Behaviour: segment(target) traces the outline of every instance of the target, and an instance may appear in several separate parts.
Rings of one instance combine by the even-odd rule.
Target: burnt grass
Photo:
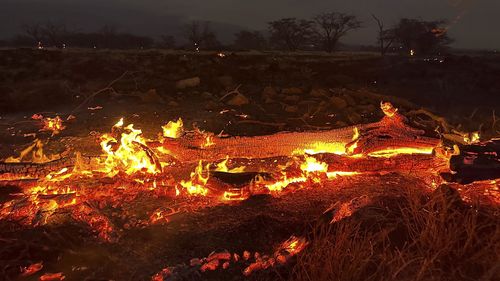
[[[0,160],[12,155],[33,141],[32,132],[47,141],[48,152],[56,153],[65,150],[64,145],[82,139],[88,140],[91,132],[107,132],[120,117],[142,129],[147,137],[154,137],[164,122],[182,117],[187,128],[195,126],[208,131],[233,135],[261,135],[283,131],[312,130],[343,127],[377,120],[383,115],[378,108],[381,99],[392,101],[404,114],[423,107],[442,116],[456,128],[466,131],[480,130],[487,137],[497,136],[499,129],[493,116],[500,111],[500,58],[451,56],[437,59],[388,57],[383,59],[371,54],[341,54],[330,56],[308,54],[228,53],[222,58],[213,53],[191,53],[156,51],[40,51],[21,49],[0,51]],[[11,222],[0,222],[0,269],[5,279],[16,280],[20,267],[44,260],[44,272],[64,272],[67,280],[146,280],[165,267],[189,262],[191,258],[208,256],[212,251],[226,250],[240,254],[245,250],[271,254],[278,245],[292,235],[307,236],[311,245],[289,265],[253,275],[250,280],[497,280],[500,275],[499,207],[464,203],[456,198],[454,191],[444,187],[431,194],[421,181],[407,175],[390,174],[384,176],[343,179],[313,190],[303,190],[278,198],[258,196],[236,204],[212,206],[177,216],[168,224],[137,228],[119,227],[120,239],[115,243],[102,242],[86,225],[64,219],[48,225],[21,229]],[[367,195],[374,199],[372,204],[359,210],[352,217],[331,225],[324,211],[335,202],[346,202],[361,195]],[[66,122],[67,129],[55,136],[38,131],[40,124],[30,119],[35,112],[52,117],[74,115],[76,119]],[[240,280],[242,268],[232,267],[227,270],[200,275],[187,273],[180,280]],[[199,76],[200,85],[181,89],[176,86],[177,81]],[[137,202],[134,208],[143,210],[159,204],[170,204],[146,198]],[[14,187],[0,187],[0,204],[19,190]],[[411,119],[415,124],[433,132],[432,120]],[[242,100],[226,94],[240,85],[239,91],[246,99]],[[83,149],[96,152],[96,143],[89,143]],[[37,280],[38,274],[23,280]]]

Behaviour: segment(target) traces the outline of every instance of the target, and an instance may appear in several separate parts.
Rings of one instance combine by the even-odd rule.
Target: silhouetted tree
[[[99,29],[98,33],[100,37],[100,38],[96,43],[102,48],[115,48],[120,47],[118,44],[117,39],[118,29],[116,26],[112,25],[104,25]]]
[[[392,32],[396,42],[398,42],[404,51],[408,53],[412,49],[417,55],[419,54],[426,55],[441,51],[447,47],[453,40],[448,36],[446,28],[444,27],[445,21],[426,21],[415,19],[411,19],[403,18],[392,30]]]
[[[33,23],[31,24],[24,24],[22,27],[24,31],[25,34],[33,40],[33,43],[34,45],[39,43],[39,42],[43,41],[43,29],[40,23]]]
[[[252,31],[254,32],[248,31],[243,30],[235,34],[234,48],[235,47],[241,49],[260,50],[265,48],[266,44],[266,40],[262,34],[258,31]]]
[[[197,50],[202,49],[208,49],[217,47],[220,44],[217,39],[216,34],[212,31],[210,26],[210,22],[206,22],[192,21],[184,26],[183,35],[192,46]]]
[[[361,27],[361,22],[357,20],[356,16],[333,12],[319,14],[314,17],[315,28],[317,39],[325,51],[329,52],[333,52],[336,46],[340,39],[344,36],[350,31],[357,29]]]
[[[49,46],[56,47],[61,47],[63,43],[62,41],[63,37],[67,35],[68,31],[65,25],[61,23],[54,23],[50,21],[46,22],[41,28],[42,28],[42,36]]]
[[[389,29],[386,29],[382,20],[381,20],[373,14],[372,13],[372,17],[376,22],[378,26],[378,35],[377,39],[379,46],[379,50],[382,56],[384,56],[388,51],[395,39],[393,30]]]
[[[312,21],[294,18],[285,18],[279,20],[273,21],[268,23],[270,34],[270,43],[276,47],[282,49],[286,49],[290,51],[295,51],[301,49],[310,44],[314,33],[313,29],[313,25]]]

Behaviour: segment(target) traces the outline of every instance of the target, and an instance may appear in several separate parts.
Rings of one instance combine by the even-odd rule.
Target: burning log
[[[232,158],[260,159],[274,157],[289,157],[293,155],[326,153],[350,156],[362,156],[385,157],[401,154],[432,154],[434,148],[440,144],[440,140],[424,136],[424,132],[413,128],[406,124],[406,118],[398,113],[390,104],[385,103],[381,105],[386,115],[380,122],[333,130],[308,132],[284,132],[267,136],[245,137],[232,137],[226,138],[198,132],[193,133],[179,134],[182,130],[182,123],[169,123],[168,128],[164,128],[168,133],[162,141],[146,141],[141,135],[142,131],[134,129],[131,125],[123,128],[123,119],[113,127],[114,131],[124,132],[121,137],[107,135],[103,136],[102,148],[107,154],[105,171],[109,174],[115,174],[119,172],[118,168],[125,169],[127,174],[143,170],[150,173],[161,173],[162,169],[161,161],[172,163],[172,156],[181,164],[203,161],[212,163],[228,156]],[[72,167],[79,163],[76,158],[69,157],[41,164],[23,163],[0,163],[0,177],[22,178],[27,177],[38,178],[59,170]],[[87,163],[98,158],[81,158]]]
[[[313,154],[320,153],[330,153],[344,155],[354,155],[358,154],[369,155],[380,155],[404,153],[418,153],[431,154],[433,149],[440,144],[440,140],[424,136],[424,132],[413,128],[406,124],[406,118],[392,109],[394,112],[387,111],[385,116],[380,122],[333,130],[309,132],[285,132],[267,136],[247,137],[233,137],[227,138],[217,137],[211,138],[212,146],[204,147],[204,138],[198,135],[186,135],[177,139],[169,139],[161,144],[164,150],[181,162],[190,162],[202,160],[212,162],[222,159],[228,155],[232,158],[264,158],[284,156],[305,153]]]

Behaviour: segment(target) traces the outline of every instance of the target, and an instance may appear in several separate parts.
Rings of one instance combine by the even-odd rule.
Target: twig
[[[242,94],[239,91],[239,90],[242,85],[243,84],[239,84],[235,89],[229,92],[220,98],[219,101],[222,101],[227,97],[233,94]]]
[[[78,111],[87,104],[96,96],[102,93],[109,91],[116,92],[113,87],[113,85],[122,79],[127,75],[137,73],[137,72],[138,71],[134,72],[125,71],[122,75],[117,78],[109,83],[106,87],[97,91],[93,93],[89,96],[79,105],[72,111],[71,111],[70,115]]]

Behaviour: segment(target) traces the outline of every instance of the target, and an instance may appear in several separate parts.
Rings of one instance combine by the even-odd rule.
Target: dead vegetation
[[[456,191],[447,187],[442,187],[430,196],[417,192],[408,190],[401,198],[387,198],[372,206],[364,208],[352,217],[332,225],[321,223],[313,230],[309,248],[299,258],[290,280],[296,281],[327,280],[495,280],[500,276],[500,229],[497,206],[490,208],[473,204],[469,205],[461,201]]]

